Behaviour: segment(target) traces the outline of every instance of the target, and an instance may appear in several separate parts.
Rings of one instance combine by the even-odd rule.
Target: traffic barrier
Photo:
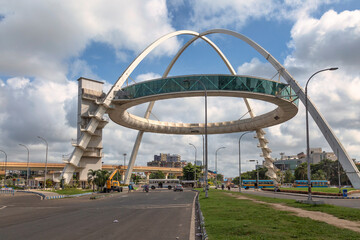
[[[208,238],[205,227],[205,221],[201,210],[199,201],[198,197],[200,192],[197,190],[192,190],[197,192],[196,201],[197,208],[198,212],[198,216],[200,224],[201,232],[201,236],[202,234],[201,239],[204,240],[208,240]]]
[[[15,191],[14,189],[8,189],[4,190],[0,190],[0,193],[3,194],[10,194],[14,195]]]
[[[45,200],[55,199],[58,199],[68,197],[67,195],[59,195],[55,196],[47,196],[46,195]]]

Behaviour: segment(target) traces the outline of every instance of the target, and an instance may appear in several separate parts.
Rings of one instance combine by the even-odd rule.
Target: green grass
[[[201,190],[199,198],[205,221],[205,226],[210,240],[254,239],[346,239],[360,239],[360,234],[352,231],[338,228],[325,223],[312,220],[308,218],[297,217],[288,212],[276,210],[266,205],[252,202],[251,200],[242,200],[226,195],[220,191],[210,190],[209,194],[209,198],[204,198],[204,194]]]
[[[70,189],[56,190],[51,192],[55,192],[61,195],[73,195],[85,193],[89,192],[93,192],[92,191],[91,189],[87,189],[85,190],[73,188],[68,188]]]
[[[312,190],[312,192],[318,192],[335,193],[339,193],[339,189],[337,188],[325,188],[317,187],[313,187]],[[308,192],[308,188],[306,187],[304,188],[281,188],[281,190],[287,190],[304,191]],[[341,188],[341,194],[343,189],[347,189],[349,193],[349,191],[355,190],[357,189],[351,188]]]
[[[330,214],[339,218],[342,219],[353,221],[360,221],[360,209],[357,209],[332,205],[325,204],[323,205],[312,205],[299,203],[294,200],[288,199],[271,198],[267,197],[263,197],[250,194],[244,194],[244,196],[254,199],[266,202],[275,203],[283,203],[289,206],[303,209],[311,211],[318,211]],[[234,194],[238,194],[240,193],[236,193]]]

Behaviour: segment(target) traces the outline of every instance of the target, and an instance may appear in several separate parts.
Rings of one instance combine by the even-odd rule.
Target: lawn
[[[352,231],[338,228],[325,223],[312,220],[308,218],[297,217],[285,211],[279,211],[260,203],[255,203],[250,200],[242,200],[226,195],[223,191],[210,190],[209,194],[209,198],[205,198],[204,194],[201,190],[199,199],[205,220],[205,226],[210,240],[215,239],[291,239],[360,239],[360,234]]]
[[[294,200],[289,199],[285,199],[273,198],[257,196],[252,194],[244,194],[244,196],[266,202],[275,203],[283,203],[289,206],[294,207],[300,208],[311,211],[318,211],[330,214],[337,217],[341,219],[344,219],[352,221],[360,221],[360,209],[358,209],[343,207],[332,205],[325,204],[323,205],[311,205],[299,203]]]
[[[85,193],[92,192],[92,190],[91,189],[87,189],[85,190],[73,188],[68,188],[70,189],[56,190],[51,192],[55,192],[61,195],[73,195]]]
[[[335,193],[339,193],[339,189],[337,188],[333,188],[317,187],[312,187],[312,192],[318,192]],[[287,190],[304,191],[308,192],[308,188],[306,187],[304,188],[279,188],[282,190]],[[351,188],[341,188],[341,194],[343,189],[347,189],[348,192],[357,189]]]

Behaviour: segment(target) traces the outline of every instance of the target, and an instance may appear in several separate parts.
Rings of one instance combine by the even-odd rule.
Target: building
[[[154,160],[150,162],[147,163],[147,166],[166,167],[173,167],[180,168],[184,167],[187,163],[186,161],[181,161],[181,156],[177,154],[172,154],[168,153],[168,154],[161,153],[158,155],[154,155]]]
[[[325,159],[330,159],[328,160],[336,161],[337,159],[336,155],[332,152],[328,152],[322,151],[322,148],[311,148],[310,151],[310,161],[312,164],[316,164]]]
[[[279,169],[282,171],[290,170],[294,171],[299,165],[305,162],[307,162],[306,154],[302,152],[295,155],[285,155],[285,153],[281,153],[280,156],[281,154],[280,161],[279,159],[275,159],[274,165]],[[310,163],[313,164],[317,164],[321,162],[322,160],[327,159],[332,161],[336,161],[337,160],[337,156],[332,152],[328,152],[322,151],[322,148],[311,148],[310,151]]]
[[[290,159],[278,160],[275,161],[274,164],[279,170],[283,171],[290,170],[294,171],[301,163],[306,162],[306,158],[299,159],[295,158],[294,159]]]

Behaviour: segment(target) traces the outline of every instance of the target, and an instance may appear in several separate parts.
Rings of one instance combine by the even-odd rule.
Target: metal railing
[[[196,201],[197,213],[199,221],[201,232],[201,239],[204,240],[208,240],[208,238],[205,227],[205,223],[203,215],[201,209],[199,200],[199,196],[200,192],[197,190],[193,190],[197,192]]]

